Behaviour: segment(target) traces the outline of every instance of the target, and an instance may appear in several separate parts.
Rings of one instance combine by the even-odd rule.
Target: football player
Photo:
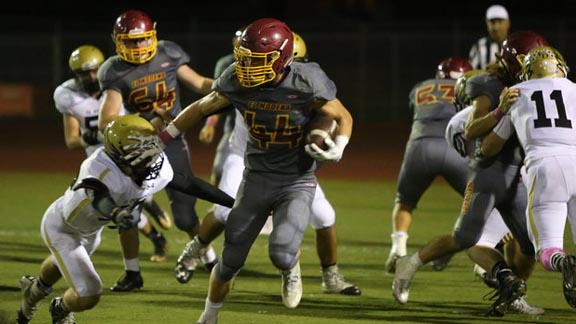
[[[209,93],[213,80],[200,75],[186,64],[190,61],[189,55],[176,43],[165,40],[157,40],[156,25],[146,13],[136,10],[131,10],[121,14],[115,21],[112,35],[115,45],[117,55],[108,58],[99,69],[98,76],[101,87],[104,92],[98,122],[101,130],[106,124],[120,114],[123,104],[128,114],[138,114],[150,121],[159,129],[181,111],[179,83],[200,94]],[[231,201],[229,196],[218,190],[200,178],[194,177],[190,165],[187,146],[182,138],[171,143],[165,150],[171,165],[179,177],[194,178],[198,186],[197,195],[188,195],[168,187],[166,191],[169,198],[175,225],[192,239],[197,232],[199,224],[195,206],[197,197],[228,206]],[[126,262],[126,272],[111,289],[115,291],[129,291],[142,287],[143,282],[138,265],[134,263],[138,255],[138,238],[133,229],[128,229],[123,244]],[[211,268],[217,261],[213,248],[208,248],[206,258],[206,267]]]
[[[315,175],[316,161],[339,161],[352,133],[352,116],[336,96],[336,87],[317,63],[293,62],[293,33],[285,23],[273,18],[262,18],[253,22],[243,30],[239,46],[234,49],[235,64],[228,67],[216,81],[211,93],[187,106],[159,135],[165,143],[170,143],[182,133],[198,124],[204,116],[218,112],[231,104],[239,110],[247,126],[249,140],[246,145],[245,164],[242,182],[238,190],[236,202],[226,222],[224,243],[221,260],[212,271],[206,305],[197,323],[212,324],[217,322],[218,313],[232,285],[233,280],[244,265],[250,249],[269,215],[273,212],[274,229],[269,238],[269,256],[273,263],[280,271],[282,279],[282,299],[285,306],[293,309],[299,305],[302,295],[302,284],[299,259],[300,244],[306,228],[310,221],[310,213],[317,183]],[[305,146],[304,129],[313,111],[318,111],[336,120],[338,125],[334,139],[328,142],[329,150],[321,150],[313,145]]]
[[[391,235],[392,245],[385,267],[389,273],[395,273],[395,265],[398,258],[407,254],[407,247],[408,231],[412,221],[412,214],[423,194],[431,185],[436,177],[443,177],[456,192],[463,196],[466,185],[468,168],[467,160],[448,147],[444,137],[445,130],[449,120],[456,112],[454,105],[454,84],[457,79],[472,68],[468,61],[459,57],[449,57],[438,64],[435,77],[417,83],[412,89],[409,95],[409,106],[413,113],[413,121],[397,183],[398,183],[394,208],[392,212],[392,219],[393,231]],[[447,264],[451,255],[443,259],[435,260],[434,270],[443,270]]]
[[[320,186],[318,185],[312,202],[310,224],[316,233],[316,245],[322,273],[322,290],[326,293],[349,295],[361,295],[360,287],[346,281],[339,271],[337,263],[337,242],[335,226],[335,212]],[[242,180],[242,175],[244,168],[244,156],[246,149],[246,144],[249,140],[249,133],[240,113],[234,109],[236,118],[230,139],[225,150],[228,154],[224,155],[222,170],[222,176],[219,183],[219,188],[230,195],[235,197]],[[197,259],[212,241],[223,231],[230,212],[230,208],[216,205],[211,213],[206,216],[203,221],[212,225],[203,227],[197,236],[187,244],[178,260],[176,270],[176,277],[179,282],[187,282],[190,277],[181,269],[187,261]],[[308,62],[308,55],[305,42],[297,33],[294,33],[294,62]],[[264,226],[270,222],[270,234],[273,229],[272,216],[269,216]]]
[[[470,162],[470,174],[458,224],[452,234],[440,236],[432,240],[412,256],[406,256],[399,259],[392,288],[394,298],[401,303],[407,303],[411,281],[419,267],[432,260],[467,249],[475,245],[480,237],[486,221],[494,208],[498,209],[508,227],[519,244],[521,251],[515,264],[520,265],[513,270],[501,257],[487,258],[477,250],[468,250],[469,256],[484,269],[488,269],[498,281],[498,289],[493,297],[494,301],[487,313],[492,316],[503,316],[514,302],[526,294],[526,280],[533,271],[535,263],[535,251],[530,239],[524,213],[526,206],[526,188],[521,178],[522,159],[521,148],[516,140],[512,137],[505,148],[497,157],[487,159],[476,155]],[[511,103],[497,100],[503,89],[518,82],[517,75],[520,70],[520,60],[531,48],[547,45],[547,41],[541,36],[533,32],[519,31],[511,34],[503,44],[497,68],[475,76],[466,82],[466,92],[471,99],[473,107],[466,125],[464,137],[468,140],[474,140],[488,134]],[[541,308],[533,312],[542,313]]]
[[[98,114],[101,102],[101,93],[97,77],[97,70],[104,61],[104,56],[98,48],[92,45],[83,45],[73,50],[69,58],[69,67],[75,78],[68,79],[54,90],[54,100],[56,108],[62,115],[64,134],[66,146],[70,149],[85,149],[86,157],[102,145],[102,134],[98,129]],[[166,260],[166,251],[167,241],[163,234],[157,231],[148,221],[146,216],[142,215],[138,227],[143,235],[150,239],[154,246],[154,252],[150,259],[154,262],[160,262]],[[169,229],[171,225],[171,219],[150,196],[144,204],[144,208],[157,222],[163,229]]]
[[[142,201],[162,189],[172,180],[173,172],[160,146],[155,129],[149,122],[135,115],[126,115],[117,118],[104,129],[104,146],[98,148],[82,162],[77,177],[60,198],[53,202],[44,214],[41,224],[41,234],[51,254],[43,261],[38,278],[27,275],[20,279],[22,287],[22,301],[18,313],[18,324],[29,323],[37,309],[38,303],[52,292],[52,286],[63,276],[70,286],[63,295],[52,299],[49,308],[53,323],[74,323],[74,313],[90,309],[97,305],[103,292],[101,279],[90,257],[97,249],[101,241],[101,234],[106,225],[111,222],[118,227],[133,227],[139,220]],[[141,157],[138,162],[133,162],[136,155]]]
[[[567,254],[563,249],[565,227],[567,216],[572,226],[572,232],[576,234],[576,211],[573,204],[576,199],[576,187],[572,185],[576,178],[576,132],[572,124],[576,116],[576,84],[567,79],[568,68],[562,55],[555,48],[544,46],[531,49],[525,57],[520,76],[521,83],[504,90],[500,102],[513,102],[508,111],[502,117],[492,132],[483,139],[481,151],[484,156],[495,156],[515,133],[525,152],[524,163],[527,167],[526,181],[530,194],[526,213],[530,218],[536,229],[534,244],[537,248],[538,259],[545,269],[563,273],[563,291],[565,299],[571,307],[576,308],[576,256]]]

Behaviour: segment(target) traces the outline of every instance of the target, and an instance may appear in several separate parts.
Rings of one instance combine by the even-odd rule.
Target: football
[[[307,144],[315,143],[319,148],[323,150],[329,149],[324,140],[328,137],[332,137],[337,126],[336,121],[333,119],[326,116],[318,115],[313,117],[307,125],[306,140]]]

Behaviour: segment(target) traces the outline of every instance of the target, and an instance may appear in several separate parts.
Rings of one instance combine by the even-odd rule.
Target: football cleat
[[[162,233],[158,233],[152,240],[152,241],[154,245],[154,254],[150,257],[150,261],[155,262],[162,262],[166,261],[166,255],[168,242]]]
[[[359,287],[351,283],[345,281],[344,277],[339,272],[337,265],[334,265],[322,270],[322,289],[324,293],[350,295],[357,296],[361,295],[361,291]]]
[[[190,281],[200,261],[201,256],[205,254],[207,249],[199,240],[197,235],[192,240],[188,242],[177,260],[175,268],[175,276],[178,282],[183,284]]]
[[[475,276],[483,281],[488,287],[493,289],[497,289],[499,285],[498,280],[481,267],[479,265],[475,264],[474,266],[474,270],[473,271]]]
[[[525,296],[522,296],[514,301],[510,304],[509,311],[520,314],[537,315],[541,315],[545,313],[545,311],[542,307],[533,306],[527,303],[525,299]]]
[[[576,266],[576,257],[572,255],[565,255],[565,256],[562,262],[562,268],[561,266],[563,281],[563,293],[566,301],[572,308],[576,308],[576,274],[575,270]]]
[[[26,275],[21,277],[20,281],[22,296],[22,301],[20,306],[17,312],[17,324],[28,324],[37,310],[37,306],[39,302],[45,298],[51,293],[51,289],[47,292],[42,291],[38,286],[37,280],[34,276]]]
[[[74,313],[69,311],[64,310],[63,305],[62,297],[56,297],[50,302],[49,310],[51,314],[52,322],[54,324],[77,324],[74,317]]]
[[[394,299],[401,304],[406,304],[408,301],[410,289],[411,282],[419,266],[412,264],[410,256],[404,256],[399,258],[396,262],[396,269],[394,279],[392,285],[392,291]]]
[[[285,306],[289,308],[296,308],[299,304],[302,296],[303,290],[300,267],[299,261],[290,269],[285,271],[281,271],[282,283],[282,300]]]
[[[143,286],[143,279],[139,271],[125,271],[124,275],[117,281],[113,287],[111,287],[111,291],[116,292],[127,292],[141,289]]]
[[[402,256],[400,256],[394,252],[391,251],[385,264],[386,273],[387,272],[391,274],[394,274],[396,270],[396,264],[397,260]]]
[[[218,320],[216,315],[216,317],[209,317],[206,315],[206,312],[202,312],[202,313],[196,324],[217,324]]]
[[[485,316],[492,316],[501,317],[508,311],[512,303],[519,298],[525,296],[527,288],[524,280],[521,279],[511,272],[505,276],[500,283],[496,293],[489,297],[490,301],[496,299]]]

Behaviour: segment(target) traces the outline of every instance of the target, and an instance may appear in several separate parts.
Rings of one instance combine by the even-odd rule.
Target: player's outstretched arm
[[[232,209],[235,199],[216,187],[202,179],[194,176],[190,177],[182,174],[175,174],[172,180],[168,185],[169,187],[207,201],[227,207]]]
[[[166,144],[186,131],[192,128],[199,123],[200,120],[205,117],[216,113],[231,104],[224,96],[217,92],[213,91],[211,93],[197,100],[186,107],[178,115],[163,131],[159,133],[160,138],[164,144]]]

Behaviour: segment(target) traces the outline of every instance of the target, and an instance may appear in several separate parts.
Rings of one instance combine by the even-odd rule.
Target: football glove
[[[131,206],[118,206],[113,208],[109,215],[99,218],[102,220],[107,220],[111,221],[118,227],[122,229],[127,229],[133,227],[133,219],[132,210]]]
[[[82,134],[82,138],[83,140],[88,146],[102,143],[103,139],[103,136],[101,132],[97,129],[90,129],[88,130]]]
[[[329,149],[325,150],[320,149],[317,145],[313,143],[305,145],[305,150],[310,156],[316,160],[321,162],[326,161],[330,161],[337,162],[341,159],[344,150],[349,141],[348,137],[344,135],[337,135],[334,141],[329,137],[325,137],[324,141]]]

